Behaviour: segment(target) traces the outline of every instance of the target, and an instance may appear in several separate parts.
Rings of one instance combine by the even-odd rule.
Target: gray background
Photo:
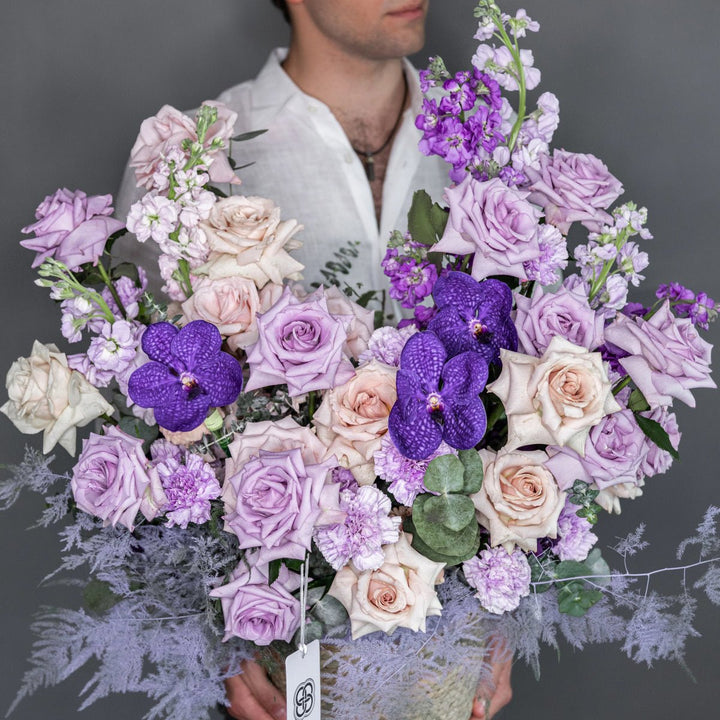
[[[35,205],[60,185],[94,194],[114,192],[140,122],[166,102],[185,109],[256,73],[270,48],[285,41],[286,26],[267,0],[22,0],[3,0],[0,87],[2,101],[0,218],[4,256],[0,264],[2,317],[1,372],[17,357],[28,355],[34,338],[51,343],[59,338],[59,315],[43,290],[32,286],[31,254],[18,246],[19,228],[32,221]],[[715,0],[527,0],[523,7],[544,27],[529,40],[544,79],[540,89],[557,93],[562,119],[555,146],[598,155],[625,184],[626,197],[648,207],[654,240],[646,244],[652,261],[640,299],[648,299],[657,283],[676,280],[720,298],[718,227],[720,223],[717,130],[720,102],[716,76],[720,65],[720,4]],[[717,669],[720,659],[718,611],[704,602],[696,626],[705,638],[691,641],[687,659],[699,682],[695,686],[678,666],[662,664],[651,671],[633,665],[614,648],[602,647],[577,654],[567,647],[544,654],[541,683],[522,665],[514,671],[515,700],[502,718],[717,718]],[[682,431],[681,460],[668,474],[649,481],[644,498],[626,503],[621,518],[603,517],[600,528],[602,546],[646,520],[653,551],[635,563],[638,570],[674,563],[674,548],[692,529],[709,503],[719,503],[718,472],[720,453],[716,423],[720,393],[697,391],[698,409],[677,408]],[[58,544],[54,531],[26,530],[41,510],[39,498],[26,498],[0,518],[0,711],[4,712],[19,683],[32,640],[27,627],[39,603],[75,603],[76,597],[67,589],[38,585],[41,578],[58,563]],[[473,0],[433,0],[426,51],[443,54],[452,70],[468,66],[473,49]],[[75,716],[82,676],[24,702],[14,717],[64,720]],[[120,696],[91,707],[84,717],[139,719],[147,706],[141,698]],[[0,420],[1,460],[19,461],[25,441],[4,417]],[[717,344],[720,333],[715,325],[708,339]]]

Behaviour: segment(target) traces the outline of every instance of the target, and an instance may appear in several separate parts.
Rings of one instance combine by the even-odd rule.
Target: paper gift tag
[[[286,675],[287,679],[286,696],[287,716],[288,720],[321,720],[320,657],[318,640],[314,640],[307,647],[305,656],[300,649],[286,658]]]

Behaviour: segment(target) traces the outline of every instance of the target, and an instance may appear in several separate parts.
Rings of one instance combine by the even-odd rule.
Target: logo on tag
[[[294,693],[294,701],[293,710],[295,720],[302,720],[311,714],[315,704],[315,685],[312,679],[310,677],[298,685]]]

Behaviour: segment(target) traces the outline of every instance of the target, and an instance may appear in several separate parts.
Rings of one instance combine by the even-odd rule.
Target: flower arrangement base
[[[486,661],[486,634],[476,613],[465,626],[433,618],[428,621],[428,631],[416,633],[400,628],[391,637],[377,632],[354,641],[347,639],[323,639],[320,646],[322,713],[323,720],[468,720],[480,681],[489,676],[489,667]],[[297,648],[284,643],[274,643],[259,652],[258,659],[266,668],[273,683],[285,692],[285,658]]]

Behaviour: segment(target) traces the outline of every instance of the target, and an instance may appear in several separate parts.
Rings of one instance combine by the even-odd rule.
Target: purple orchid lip
[[[470,351],[448,358],[448,354],[440,339],[432,331],[412,335],[403,349],[397,379],[397,400],[389,415],[389,431],[391,439],[401,454],[410,459],[421,460],[432,454],[443,440],[453,448],[468,449],[478,444],[484,435],[487,423],[485,409],[479,395],[488,379],[488,363],[479,353]]]
[[[243,386],[242,367],[234,357],[221,350],[222,339],[216,327],[208,322],[198,320],[189,323],[181,329],[167,322],[156,323],[148,327],[142,338],[142,347],[151,360],[136,370],[129,379],[128,392],[131,399],[140,407],[153,408],[158,424],[174,433],[192,430],[203,422],[210,408],[228,405],[235,401]]]

